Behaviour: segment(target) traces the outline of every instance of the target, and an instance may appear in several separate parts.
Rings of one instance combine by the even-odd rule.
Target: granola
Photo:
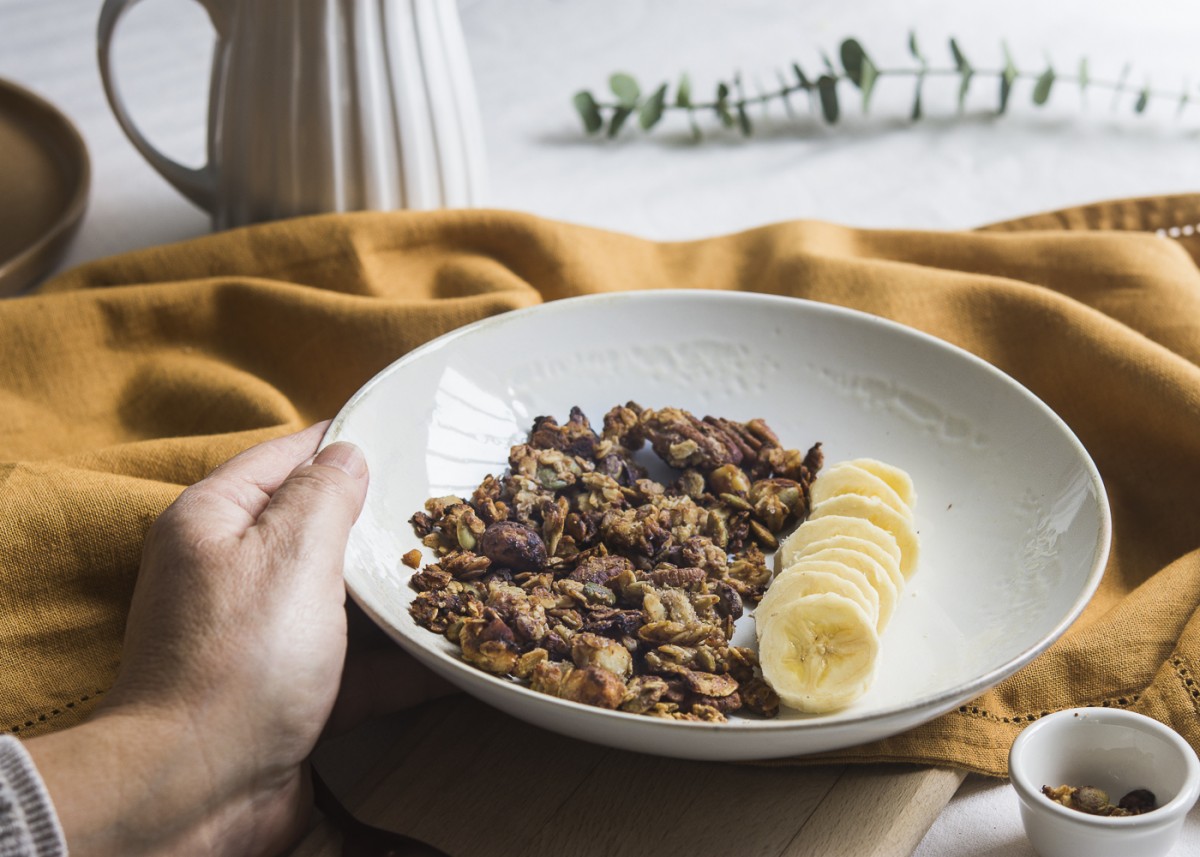
[[[1158,808],[1157,799],[1153,792],[1146,789],[1134,789],[1126,794],[1114,805],[1105,791],[1093,786],[1074,787],[1066,784],[1057,787],[1043,786],[1042,793],[1049,799],[1066,807],[1083,813],[1111,817],[1123,817],[1142,814]]]
[[[458,644],[465,661],[492,674],[509,676],[544,694],[604,708],[679,720],[718,722],[734,711],[772,718],[780,701],[762,677],[754,650],[731,645],[734,628],[746,605],[760,600],[772,576],[764,554],[777,548],[779,533],[806,519],[811,483],[823,463],[819,442],[803,453],[785,448],[762,419],[742,423],[710,416],[700,419],[679,408],[646,409],[632,402],[610,409],[598,434],[580,409],[573,407],[565,425],[548,416],[537,417],[526,441],[511,448],[505,475],[488,475],[468,498],[432,497],[409,523],[436,560],[411,574],[410,585],[418,592],[409,609],[417,624]],[[652,480],[634,454],[646,444],[676,472],[668,485]],[[404,565],[419,565],[407,554]]]

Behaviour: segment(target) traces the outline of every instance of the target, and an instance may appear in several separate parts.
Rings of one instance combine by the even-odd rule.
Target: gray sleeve
[[[27,751],[14,736],[0,734],[0,857],[65,857],[67,850],[64,835],[48,793]]]

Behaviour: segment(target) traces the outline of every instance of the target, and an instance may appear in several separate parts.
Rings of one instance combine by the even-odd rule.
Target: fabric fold
[[[1128,707],[1168,722],[1200,750],[1200,695],[1193,670],[1200,669],[1200,522],[1190,505],[1200,471],[1200,274],[1195,263],[1200,196],[1102,203],[961,233],[863,230],[819,222],[788,222],[704,240],[663,243],[501,211],[327,215],[246,228],[95,262],[65,273],[32,295],[0,302],[0,677],[0,728],[25,736],[68,725],[83,717],[116,675],[124,619],[146,528],[178,492],[241,449],[332,415],[370,377],[409,350],[463,324],[538,302],[609,291],[680,288],[745,290],[807,298],[865,310],[932,334],[980,355],[1034,391],[1070,425],[1095,459],[1110,495],[1115,532],[1111,558],[1097,596],[1065,637],[1030,665],[968,705],[903,735],[837,754],[837,758],[947,764],[991,774],[1004,774],[1008,747],[1021,726],[1049,711],[1084,703]]]

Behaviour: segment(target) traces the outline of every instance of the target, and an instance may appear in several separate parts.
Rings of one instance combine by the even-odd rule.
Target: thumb
[[[366,461],[360,449],[351,443],[337,442],[320,451],[311,462],[297,467],[274,492],[267,506],[258,517],[255,527],[278,550],[303,562],[340,570],[350,529],[362,510],[368,482]]]

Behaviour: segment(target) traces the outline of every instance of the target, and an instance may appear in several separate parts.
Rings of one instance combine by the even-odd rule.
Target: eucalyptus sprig
[[[923,117],[923,90],[928,77],[958,77],[958,111],[963,113],[970,88],[978,78],[994,78],[998,83],[998,115],[1007,112],[1016,83],[1023,80],[1032,81],[1031,103],[1040,107],[1048,102],[1056,86],[1069,84],[1077,86],[1085,102],[1090,89],[1112,91],[1112,109],[1117,109],[1126,93],[1137,93],[1132,104],[1133,113],[1143,114],[1153,99],[1172,99],[1181,114],[1192,100],[1186,83],[1181,91],[1154,90],[1148,82],[1136,89],[1127,86],[1131,67],[1126,65],[1116,80],[1092,79],[1086,58],[1081,59],[1074,74],[1060,74],[1049,59],[1036,72],[1018,69],[1006,44],[1002,43],[1004,65],[1000,68],[975,68],[954,38],[949,39],[949,55],[954,65],[932,66],[920,48],[914,33],[909,33],[908,48],[914,63],[911,67],[879,68],[856,39],[845,39],[839,47],[840,70],[826,54],[822,54],[823,67],[818,75],[808,75],[796,61],[790,64],[790,75],[777,71],[777,87],[746,95],[740,74],[717,83],[713,98],[696,99],[688,75],[683,73],[673,89],[665,82],[647,93],[630,73],[613,73],[608,82],[615,101],[599,101],[589,90],[581,90],[572,99],[587,133],[615,137],[630,118],[636,115],[638,125],[647,132],[659,124],[667,112],[684,113],[696,141],[703,137],[699,118],[711,113],[722,127],[736,129],[747,138],[755,132],[749,109],[779,103],[789,118],[795,116],[791,96],[802,93],[827,124],[837,124],[843,110],[838,85],[847,80],[860,92],[862,113],[869,113],[871,98],[879,79],[886,77],[913,78],[914,92],[910,116],[914,121]]]

